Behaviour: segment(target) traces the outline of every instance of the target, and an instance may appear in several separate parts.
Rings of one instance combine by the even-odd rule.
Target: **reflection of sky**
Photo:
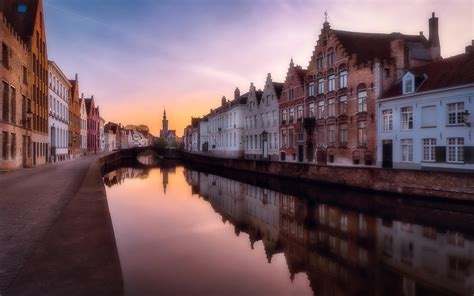
[[[201,115],[217,104],[222,95],[231,96],[236,85],[246,92],[251,81],[262,88],[267,72],[272,72],[275,80],[283,80],[290,57],[303,66],[307,65],[324,18],[324,10],[328,10],[331,27],[343,30],[378,32],[398,32],[417,34],[423,30],[428,37],[428,19],[434,10],[440,17],[440,34],[443,56],[449,56],[462,52],[474,35],[473,6],[471,0],[445,1],[438,0],[400,1],[376,1],[256,0],[225,1],[217,0],[138,0],[134,1],[118,0],[44,0],[48,39],[49,58],[56,61],[68,76],[72,77],[76,71],[80,74],[80,91],[87,95],[95,94],[103,116],[107,120],[124,123],[144,123],[149,125],[154,133],[158,133],[163,105],[167,107],[171,128],[176,128],[180,134],[192,115]]]

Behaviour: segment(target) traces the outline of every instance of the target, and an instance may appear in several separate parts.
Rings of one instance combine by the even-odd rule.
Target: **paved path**
[[[58,218],[62,211],[78,191],[87,172],[89,167],[96,156],[90,156],[54,164],[49,164],[30,169],[24,169],[0,175],[0,296],[5,291],[19,273],[49,229]]]

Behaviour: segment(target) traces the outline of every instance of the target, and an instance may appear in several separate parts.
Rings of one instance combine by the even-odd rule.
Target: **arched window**
[[[358,112],[367,112],[367,89],[365,84],[360,84],[357,89],[358,107]]]
[[[345,64],[344,64],[339,67],[339,88],[346,88],[348,83],[348,74],[347,69]]]
[[[327,64],[328,66],[332,66],[334,64],[335,58],[335,53],[333,48],[331,48],[328,50],[327,57]]]
[[[321,51],[318,55],[317,60],[317,67],[318,69],[322,69],[323,67],[323,54]]]

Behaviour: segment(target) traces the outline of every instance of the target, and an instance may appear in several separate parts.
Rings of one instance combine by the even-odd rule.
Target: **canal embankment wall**
[[[388,169],[372,167],[349,167],[301,163],[294,163],[258,160],[236,159],[217,158],[199,154],[183,152],[182,156],[185,161],[191,164],[205,165],[222,169],[236,170],[274,176],[318,182],[369,190],[444,199],[474,201],[474,174],[465,172],[452,172],[397,169]]]

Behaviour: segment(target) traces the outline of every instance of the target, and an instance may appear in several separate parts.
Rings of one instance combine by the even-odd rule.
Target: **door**
[[[27,167],[27,138],[28,137],[24,136],[22,138],[22,165],[23,167]]]
[[[392,168],[393,164],[393,145],[392,140],[383,140],[382,143],[382,167],[387,168]]]
[[[298,145],[298,162],[303,162],[304,154],[304,146],[302,145]]]

